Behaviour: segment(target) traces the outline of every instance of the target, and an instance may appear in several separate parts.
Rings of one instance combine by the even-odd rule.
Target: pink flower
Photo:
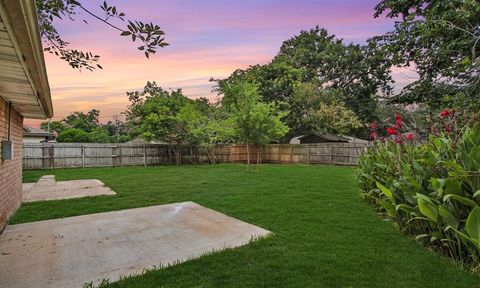
[[[377,129],[378,128],[378,124],[376,122],[372,122],[370,125],[371,128],[373,129]]]
[[[370,136],[372,140],[376,140],[378,136],[376,132],[372,132],[371,131]]]
[[[414,134],[413,133],[409,133],[406,135],[406,139],[409,140],[413,140],[414,138]]]
[[[386,131],[388,135],[397,135],[398,133],[398,131],[396,127],[390,127],[386,128]]]

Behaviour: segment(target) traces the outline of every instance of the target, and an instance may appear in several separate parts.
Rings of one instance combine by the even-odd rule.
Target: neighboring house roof
[[[13,107],[26,118],[39,119],[45,119],[53,116],[53,109],[50,91],[41,41],[37,20],[34,0],[0,0],[0,96],[11,103]]]
[[[348,136],[342,135],[342,137],[347,138],[350,143],[366,144],[370,143],[370,141],[358,138],[352,136]]]
[[[166,142],[160,141],[146,141],[145,139],[141,138],[136,138],[128,142],[125,143],[132,144],[167,144]]]
[[[314,136],[321,138],[325,140],[325,142],[349,142],[349,139],[344,137],[331,134],[317,134],[314,133],[310,134],[297,136],[293,138],[290,140],[290,144],[300,144],[302,139],[307,137]]]
[[[55,134],[51,132],[46,131],[38,128],[27,126],[23,126],[23,136],[26,137],[26,136],[31,137],[49,137],[54,138]]]

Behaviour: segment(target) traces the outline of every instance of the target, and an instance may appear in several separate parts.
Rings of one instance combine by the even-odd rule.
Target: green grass
[[[353,169],[340,167],[310,166],[264,165],[259,172],[254,170],[249,172],[242,165],[216,165],[210,166],[152,167],[78,169],[47,171],[24,171],[24,180],[33,181],[44,174],[55,174],[58,180],[93,178],[101,179],[119,195],[59,201],[37,202],[23,205],[11,221],[18,223],[189,200],[267,229],[271,230],[275,235],[246,246],[208,255],[201,258],[168,268],[149,272],[144,275],[130,278],[114,283],[111,287],[326,287],[479,287],[480,278],[456,265],[446,258],[434,253],[419,245],[412,239],[402,235],[389,223],[379,218],[360,197],[355,184]]]

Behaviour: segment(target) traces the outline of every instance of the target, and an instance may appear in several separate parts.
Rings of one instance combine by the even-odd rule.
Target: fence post
[[[280,158],[281,160],[280,152],[282,144],[278,144],[277,155],[277,164],[280,164]]]
[[[293,161],[293,145],[290,145],[290,162],[292,165]]]
[[[307,161],[307,165],[311,164],[310,163],[311,146],[311,144],[308,144],[308,148]]]
[[[55,161],[54,154],[55,149],[53,145],[51,145],[49,149],[50,151],[49,150],[50,162],[50,167],[53,169],[55,169]]]
[[[144,167],[148,166],[147,165],[146,154],[146,144],[144,144],[143,147],[143,157]]]
[[[329,148],[329,164],[332,165],[333,161],[333,145],[330,145]]]
[[[122,158],[123,158],[122,153],[122,149],[120,145],[117,146],[119,151],[118,155],[120,167],[123,167],[123,163]]]
[[[81,148],[82,165],[82,168],[85,168],[85,146],[82,145]]]

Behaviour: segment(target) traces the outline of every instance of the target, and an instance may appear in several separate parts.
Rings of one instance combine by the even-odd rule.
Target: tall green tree
[[[291,114],[286,115],[286,119],[292,132],[291,136],[315,133],[322,134],[326,133],[339,134],[347,134],[362,126],[361,122],[357,115],[342,102],[339,99],[339,93],[338,89],[326,89],[320,88],[312,83],[298,83],[294,89],[294,96],[291,102]]]
[[[174,152],[176,157],[176,163],[180,165],[182,149],[185,145],[198,145],[201,140],[202,135],[199,135],[208,118],[205,113],[209,111],[208,105],[203,99],[197,100],[193,100],[184,96],[181,89],[170,91],[164,90],[154,82],[148,82],[143,91],[127,92],[131,103],[126,112],[129,127],[132,127],[133,133],[147,140],[154,140],[164,142],[170,146]]]
[[[72,113],[65,117],[63,121],[68,127],[73,128],[80,129],[88,133],[92,131],[100,126],[99,118],[100,114],[100,110],[93,109],[85,113],[76,111]]]
[[[58,142],[69,143],[90,143],[91,139],[88,133],[80,129],[74,128],[64,129],[61,133],[58,134],[57,139]]]
[[[46,131],[53,131],[59,134],[60,133],[64,130],[68,128],[66,124],[62,121],[44,121],[46,122],[41,122],[40,127],[42,129]]]
[[[265,103],[260,101],[261,98],[256,85],[248,82],[242,82],[224,87],[225,94],[222,103],[230,114],[233,127],[233,131],[236,131],[238,138],[246,144],[247,150],[247,165],[250,165],[250,154],[249,145],[253,145],[257,147],[257,153],[259,153],[258,149],[273,141],[277,141],[287,133],[288,127],[281,121],[282,113],[279,113],[274,103]],[[257,165],[259,160],[259,154],[257,154]]]
[[[294,85],[303,80],[302,71],[287,64],[282,62],[276,62],[263,65],[254,65],[244,70],[238,69],[231,74],[228,78],[222,79],[211,79],[216,82],[215,91],[220,94],[224,94],[224,88],[242,82],[247,82],[255,84],[257,87],[258,92],[263,102],[274,102],[278,104],[288,103],[293,94]]]
[[[381,47],[392,64],[401,67],[410,67],[418,73],[418,79],[405,87],[401,92],[393,98],[393,102],[406,104],[419,103],[426,103],[433,107],[455,101],[442,101],[460,98],[467,106],[478,102],[480,88],[480,2],[476,0],[417,0],[413,1],[395,0],[382,0],[375,8],[375,17],[380,17],[383,13],[389,18],[396,19],[394,30],[384,35],[372,38],[369,42]]]
[[[342,39],[337,38],[318,26],[308,31],[303,31],[298,35],[283,42],[280,51],[273,61],[275,63],[285,63],[302,71],[303,75],[303,82],[311,82],[324,89],[334,89],[338,91],[340,99],[359,116],[362,121],[369,122],[375,118],[376,98],[379,94],[389,95],[392,90],[391,84],[392,80],[390,73],[390,62],[385,59],[384,51],[379,49],[374,42],[365,45],[345,44]]]

